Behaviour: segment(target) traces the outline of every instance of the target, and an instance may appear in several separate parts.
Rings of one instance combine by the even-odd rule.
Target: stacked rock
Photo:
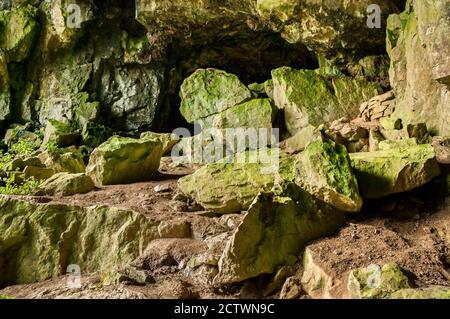
[[[360,108],[360,117],[364,119],[365,121],[369,122],[378,120],[382,118],[390,116],[394,112],[395,108],[395,96],[392,90],[381,95],[374,97],[367,102],[363,103]]]

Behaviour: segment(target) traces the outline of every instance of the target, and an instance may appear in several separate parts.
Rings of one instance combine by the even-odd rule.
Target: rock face
[[[440,169],[435,157],[433,146],[425,144],[416,146],[395,148],[387,150],[368,153],[355,153],[350,155],[353,167],[359,184],[361,195],[365,198],[380,198],[395,193],[409,191],[425,184],[440,174]]]
[[[379,86],[364,80],[350,79],[343,77],[325,77],[312,70],[295,70],[288,67],[284,67],[272,71],[272,75],[274,86],[274,100],[277,107],[284,110],[287,129],[291,135],[295,135],[299,131],[306,129],[310,126],[316,127],[325,123],[330,123],[343,117],[352,118],[357,116],[362,102],[367,100],[378,94]]]
[[[330,234],[344,223],[344,214],[317,200],[313,196],[291,184],[286,194],[262,193],[256,198],[248,212],[228,243],[219,262],[219,273],[214,281],[218,283],[234,283],[266,273],[272,273],[279,267],[285,265],[293,265],[297,260],[297,255],[307,242],[324,235]]]
[[[448,36],[450,29],[450,23],[447,18],[450,12],[447,1],[413,1],[408,1],[406,11],[397,15],[391,15],[388,20],[387,34],[388,50],[391,60],[390,79],[398,101],[393,117],[401,118],[404,124],[426,122],[430,129],[445,136],[450,134],[450,112],[448,106],[450,102],[450,60],[449,56],[450,44]]]
[[[53,204],[34,204],[14,199],[2,197],[0,201],[0,249],[2,253],[0,257],[0,263],[2,271],[0,275],[0,285],[19,283],[28,283],[42,281],[65,273],[66,267],[71,264],[78,264],[83,272],[98,271],[108,275],[121,265],[126,265],[137,257],[151,240],[157,238],[157,223],[133,212],[114,208],[102,207],[94,207],[86,208]],[[37,241],[42,244],[36,245]]]
[[[75,174],[59,173],[54,175],[50,178],[45,181],[40,187],[40,193],[49,196],[69,196],[77,194],[82,194],[87,193],[93,190],[95,186],[91,178],[87,176],[83,173]]]
[[[182,100],[180,109],[182,114],[189,123],[204,119],[210,116],[227,110],[240,103],[244,102],[252,97],[251,91],[234,75],[215,69],[200,69],[195,72],[188,78],[184,81],[181,87],[180,96]]]
[[[162,143],[154,140],[125,138],[114,136],[93,151],[90,158],[88,166],[86,168],[86,174],[92,178],[96,185],[102,185],[123,184],[149,180],[158,170],[162,153]]]
[[[345,147],[337,144],[331,141],[315,141],[308,146],[303,153],[300,153],[297,157],[295,165],[295,183],[317,198],[340,210],[348,212],[358,212],[362,206],[362,199],[359,193],[357,180],[352,170],[350,159]]]
[[[173,1],[139,0],[136,4],[138,20],[152,32],[159,32],[168,36],[173,41],[183,46],[195,44],[204,44],[213,39],[239,34],[240,35],[248,33],[250,29],[256,31],[270,30],[280,33],[285,40],[291,43],[304,43],[309,49],[331,57],[345,56],[352,52],[376,52],[384,46],[384,25],[379,28],[368,28],[366,10],[374,1],[346,1],[342,0],[331,2],[315,1],[301,2],[289,0],[283,1],[260,0],[230,1],[219,6],[208,4],[198,0],[188,4],[180,0]],[[380,6],[381,14],[385,16],[397,10],[392,1],[379,0],[374,2]]]

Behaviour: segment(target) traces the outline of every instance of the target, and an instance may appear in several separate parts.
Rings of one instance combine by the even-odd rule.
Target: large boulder
[[[98,272],[105,274],[106,283],[114,279],[117,268],[128,264],[141,254],[148,243],[158,237],[158,222],[149,219],[135,212],[109,207],[92,207],[88,208],[61,204],[39,204],[26,202],[16,199],[1,197],[0,202],[0,265],[2,270],[0,274],[0,285],[31,283],[45,280],[64,274],[68,266],[72,264],[79,265],[83,273]],[[37,242],[46,244],[37,245]]]
[[[162,143],[159,141],[144,139],[136,139],[113,136],[106,142],[101,145],[93,151],[90,157],[89,163],[86,169],[86,174],[92,178],[96,185],[101,185],[124,184],[142,181],[148,181],[158,170],[162,153]]]
[[[178,182],[178,188],[184,194],[206,209],[211,210],[217,213],[226,214],[239,212],[248,209],[259,192],[268,191],[272,188],[275,182],[275,177],[273,173],[264,172],[264,165],[259,162],[245,163],[214,163],[206,165],[198,170],[194,174],[181,178]],[[287,171],[292,170],[293,160],[286,158],[281,160],[286,163]],[[249,154],[254,154],[258,152],[252,152]]]
[[[311,195],[294,184],[290,184],[285,191],[281,192],[260,193],[252,204],[243,220],[234,233],[227,245],[219,261],[219,273],[214,280],[219,284],[227,284],[239,282],[262,274],[273,273],[280,267],[284,265],[292,265],[297,262],[300,251],[308,241],[331,234],[343,224],[345,219],[343,213],[316,199]]]
[[[397,103],[393,118],[401,118],[404,124],[425,122],[432,131],[445,136],[450,135],[450,110],[448,106],[450,102],[450,41],[448,35],[450,31],[450,23],[448,19],[450,11],[447,1],[408,1],[406,9],[403,13],[390,16],[388,20],[387,35],[388,52],[391,58],[390,79],[397,98]]]
[[[295,167],[295,183],[317,198],[340,210],[348,212],[358,212],[362,206],[362,199],[359,192],[358,183],[352,169],[351,165],[350,158],[344,146],[339,145],[331,141],[322,141],[318,140],[308,145],[305,150],[297,156]]]
[[[95,186],[91,178],[87,176],[83,173],[76,174],[62,173],[58,173],[47,179],[44,183],[40,185],[39,193],[49,196],[69,196],[77,194],[82,194],[87,193],[93,190]]]
[[[252,92],[241,82],[237,76],[215,69],[200,69],[195,72],[183,82],[180,93],[181,101],[180,111],[184,117],[190,124],[212,115],[225,111],[238,104],[246,101],[252,98]]]
[[[283,67],[272,71],[272,75],[274,87],[274,100],[277,107],[284,110],[287,129],[291,135],[295,135],[296,133],[312,126],[317,127],[325,123],[330,123],[343,117],[352,118],[358,116],[361,103],[379,94],[380,88],[378,84],[368,82],[363,79],[354,79],[343,77],[329,77],[323,76],[312,70],[296,70],[289,67]]]
[[[255,99],[236,105],[224,111],[199,120],[199,122],[202,128],[256,128],[254,129],[265,128],[270,129],[276,114],[276,109],[271,100],[269,99]]]
[[[37,9],[30,5],[25,5],[8,10],[0,10],[0,50],[4,51],[8,62],[22,62],[27,58],[34,43],[34,41],[39,31],[39,24],[37,21]]]
[[[377,265],[373,265],[370,267],[352,270],[349,275],[348,288],[350,297],[357,299],[384,299],[389,298],[391,294],[402,289],[407,289],[411,288],[409,280],[406,276],[403,271],[398,265],[392,263],[390,264],[386,264],[382,266]]]
[[[436,159],[434,149],[430,144],[394,148],[375,152],[350,154],[351,161],[359,184],[361,195],[365,198],[380,198],[391,194],[408,191],[412,190],[429,182],[435,177],[440,175],[440,169]]]

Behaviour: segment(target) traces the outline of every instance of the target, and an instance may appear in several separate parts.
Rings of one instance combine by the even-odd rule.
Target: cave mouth
[[[162,105],[159,110],[153,129],[158,132],[168,133],[179,127],[187,128],[193,132],[193,125],[186,122],[179,110],[180,102],[179,92],[182,82],[199,68],[216,68],[236,75],[244,84],[261,83],[271,79],[271,70],[284,66],[288,66],[298,69],[317,69],[319,65],[316,55],[300,44],[290,44],[283,40],[279,34],[268,32],[252,32],[245,35],[217,39],[209,44],[190,47],[182,47],[174,44],[168,49],[169,69],[165,96]]]

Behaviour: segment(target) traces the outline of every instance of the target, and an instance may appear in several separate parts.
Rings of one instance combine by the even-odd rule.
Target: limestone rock
[[[366,153],[355,153],[350,155],[352,163],[359,185],[361,194],[363,198],[380,198],[390,194],[408,191],[412,190],[427,183],[440,174],[439,166],[436,160],[434,150],[431,145],[416,145],[418,146],[396,148],[382,151]]]
[[[11,95],[10,90],[9,75],[6,61],[6,57],[0,53],[0,120],[5,120],[9,116],[10,112]]]
[[[23,5],[25,6],[16,7],[9,11],[5,10],[0,10],[0,47],[6,54],[6,58],[8,62],[22,62],[27,58],[34,43],[34,41],[39,31],[39,24],[37,21],[37,9],[30,5]]]
[[[344,214],[317,200],[309,194],[294,185],[290,185],[289,190],[278,195],[271,193],[260,193],[252,204],[242,222],[234,233],[231,239],[227,244],[219,263],[219,273],[215,279],[216,283],[224,284],[235,283],[267,273],[273,273],[279,267],[286,265],[293,265],[297,260],[300,251],[308,241],[330,234],[344,223]]]
[[[163,96],[162,87],[164,79],[164,70],[162,66],[158,65],[139,66],[129,65],[110,68],[105,68],[101,75],[98,94],[100,102],[107,106],[110,118],[110,127],[116,130],[124,130],[149,129],[155,119],[157,110],[161,106]]]
[[[310,125],[317,127],[325,123],[330,123],[343,117],[352,118],[357,116],[361,102],[369,99],[378,94],[379,88],[378,84],[370,83],[363,80],[340,77],[325,77],[320,75],[314,71],[308,70],[297,70],[287,67],[283,67],[272,71],[272,75],[274,86],[274,100],[277,107],[284,110],[287,129],[291,135]]]
[[[62,149],[57,151],[51,151],[47,150],[39,154],[38,157],[43,164],[48,168],[53,170],[56,173],[60,172],[75,173],[81,173],[85,172],[85,166],[83,156],[80,151],[76,150],[66,150]]]
[[[441,164],[446,164],[446,165],[450,164],[450,138],[438,137],[433,137],[432,144],[435,150],[437,161]]]
[[[82,194],[87,193],[93,190],[95,186],[91,178],[87,176],[83,173],[76,174],[62,173],[58,173],[47,179],[44,183],[40,185],[40,189],[39,193],[49,196],[69,196],[77,194]]]
[[[390,295],[390,299],[446,299],[450,299],[450,290],[448,287],[434,286],[436,287],[418,288],[413,289],[411,288],[402,289],[395,292]]]
[[[182,114],[189,123],[194,123],[194,122],[212,115],[225,111],[238,104],[246,101],[252,98],[252,93],[236,76],[217,69],[199,69],[184,81],[181,87],[180,96],[182,100],[180,110]]]
[[[374,97],[367,102],[362,103],[360,107],[360,117],[369,122],[374,121],[380,120],[381,118],[385,118],[390,116],[395,110],[395,96],[393,91],[389,91],[381,95]]]
[[[32,178],[33,178],[38,181],[42,181],[46,180],[54,175],[54,170],[50,168],[41,167],[33,166],[26,166],[23,171],[23,175],[25,180]]]
[[[49,120],[46,127],[43,141],[43,145],[50,144],[54,144],[59,147],[63,147],[77,144],[81,139],[79,131],[77,132],[67,124],[65,123],[54,120]]]
[[[181,192],[206,209],[219,213],[225,214],[239,212],[248,208],[260,191],[269,191],[274,185],[274,174],[264,174],[263,167],[260,163],[213,163],[202,167],[193,174],[182,178],[178,182],[178,186]]]
[[[362,199],[359,193],[357,180],[352,170],[350,158],[344,146],[339,145],[331,141],[314,141],[304,151],[297,156],[295,166],[295,183],[317,198],[342,211],[349,212],[359,212],[362,206]]]
[[[255,99],[234,106],[224,111],[199,120],[199,122],[202,128],[256,128],[254,129],[265,128],[270,129],[276,114],[276,109],[273,105],[270,99]]]
[[[162,153],[162,143],[158,141],[143,139],[136,139],[113,136],[106,142],[101,145],[93,151],[90,157],[89,163],[86,169],[86,174],[91,177],[95,184],[101,186],[101,185],[124,184],[142,181],[148,181],[158,170]]]
[[[387,33],[387,47],[391,60],[390,76],[391,84],[394,89],[397,100],[397,105],[393,117],[402,119],[404,125],[423,122],[427,123],[429,129],[438,134],[446,136],[450,134],[450,112],[448,107],[450,103],[449,84],[448,80],[450,75],[449,42],[448,35],[450,31],[450,25],[448,18],[450,10],[447,1],[408,1],[405,12],[399,14],[391,15],[388,20]]]
[[[171,133],[159,133],[149,132],[145,132],[140,135],[140,139],[144,139],[157,140],[161,142],[163,146],[163,155],[168,153],[172,150],[173,146],[177,144],[180,140],[180,138],[178,135]]]
[[[392,263],[393,264],[386,264],[382,266],[376,265],[372,265],[371,267],[352,270],[349,276],[348,289],[351,297],[357,299],[382,299],[389,298],[391,294],[402,289],[407,289],[411,287],[408,279],[404,274],[401,268],[397,265]]]
[[[143,252],[143,248],[152,240],[158,237],[157,230],[158,223],[134,212],[110,207],[91,207],[87,208],[60,204],[34,204],[11,198],[1,197],[0,202],[0,250],[2,254],[0,258],[0,263],[2,270],[0,274],[0,284],[23,283],[31,283],[45,280],[62,275],[69,264],[78,264],[83,272],[100,272],[105,274],[106,283],[113,279],[116,268],[128,264]],[[47,243],[44,245],[36,245],[36,242]]]

